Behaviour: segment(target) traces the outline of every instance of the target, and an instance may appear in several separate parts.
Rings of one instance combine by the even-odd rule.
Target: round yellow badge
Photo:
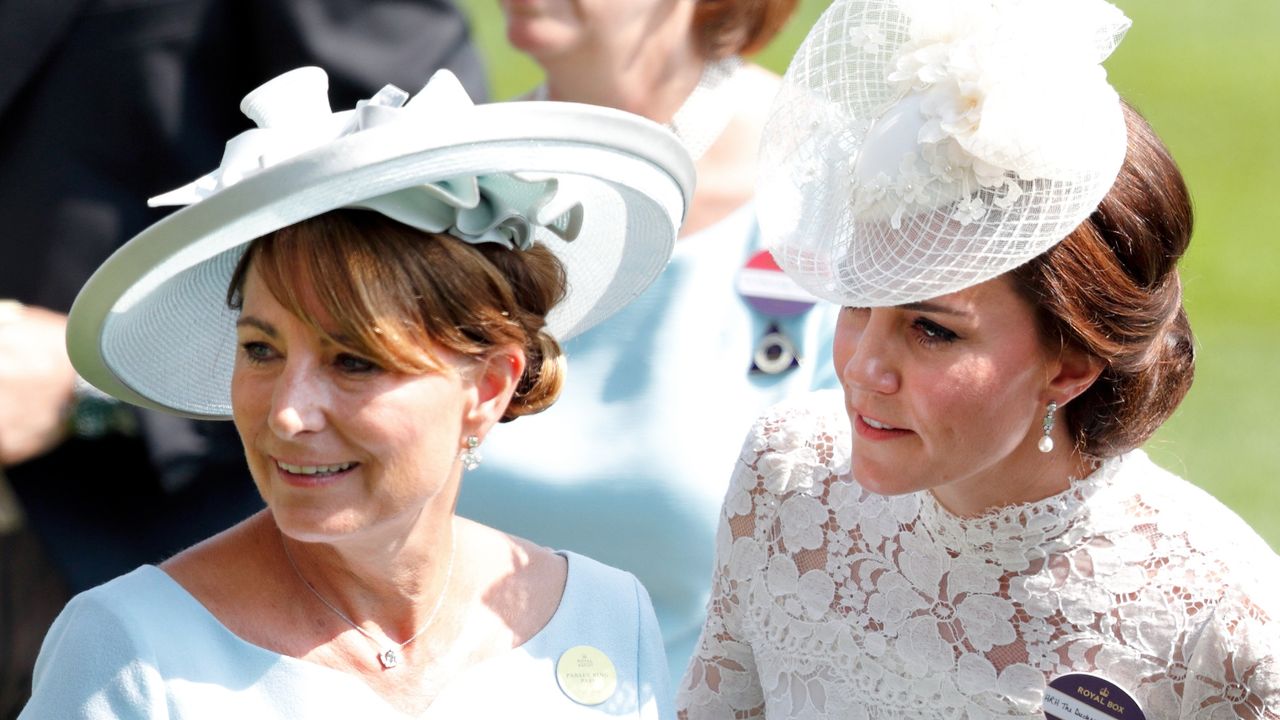
[[[586,645],[579,645],[566,650],[559,658],[556,668],[557,680],[562,691],[571,699],[580,704],[589,706],[603,703],[613,694],[617,686],[617,672],[612,662],[605,653],[597,648]]]

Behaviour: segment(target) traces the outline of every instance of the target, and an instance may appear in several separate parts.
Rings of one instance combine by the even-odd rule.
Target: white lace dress
[[[837,393],[820,393],[771,410],[751,431],[724,502],[708,621],[676,700],[682,716],[690,718],[1041,718],[1046,682],[1068,672],[1088,672],[1105,678],[1133,695],[1149,718],[1280,718],[1280,560],[1246,524],[1206,493],[1156,466],[1139,450],[1105,462],[1062,494],[969,520],[952,516],[927,492],[891,497],[869,493],[848,475],[849,424]]]

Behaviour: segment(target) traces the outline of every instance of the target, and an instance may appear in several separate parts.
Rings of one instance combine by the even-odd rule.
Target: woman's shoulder
[[[592,558],[569,551],[559,551],[567,559],[568,575],[565,586],[565,597],[572,595],[595,599],[592,604],[610,596],[628,606],[629,611],[638,607],[636,598],[642,598],[646,605],[649,601],[647,591],[635,576],[630,572],[601,562]]]
[[[564,634],[557,643],[562,647],[579,648],[584,645],[606,651],[615,664],[619,679],[636,686],[627,689],[626,696],[635,698],[642,715],[648,716],[656,706],[665,708],[670,700],[667,686],[668,670],[660,632],[649,595],[638,579],[631,573],[578,554],[565,551],[569,570],[561,609],[557,613],[556,621]],[[671,711],[667,709],[657,714],[666,718]]]
[[[568,718],[612,716],[667,717],[671,714],[650,712],[665,703],[667,671],[659,631],[646,595],[637,580],[629,573],[572,552],[552,551],[567,569],[555,614],[537,633],[515,649],[490,658],[461,676],[433,705],[433,716],[475,715],[489,717],[526,715]],[[591,689],[609,694],[607,702],[586,704],[579,692],[586,689],[580,679],[590,674],[608,681],[591,683]],[[611,694],[603,690],[608,683],[614,685]],[[493,694],[495,685],[504,688],[502,693]]]
[[[1096,527],[1118,551],[1149,566],[1150,585],[1166,587],[1173,606],[1185,608],[1187,619],[1198,618],[1197,623],[1220,623],[1226,628],[1243,628],[1251,625],[1280,627],[1280,576],[1280,557],[1243,519],[1205,490],[1156,464],[1140,449],[1123,456],[1115,481],[1091,503],[1097,519]],[[1273,631],[1266,633],[1268,650],[1280,651],[1280,635]],[[1232,630],[1230,635],[1242,637],[1258,633]]]
[[[605,615],[634,620],[635,614],[650,605],[647,593],[636,577],[629,572],[572,551],[552,549],[471,521],[464,521],[481,550],[476,564],[485,564],[489,569],[481,571],[483,593],[496,598],[507,598],[511,605],[497,614],[502,617],[525,617],[542,619],[516,631],[517,637],[543,633],[539,628],[576,623],[583,617]]]
[[[634,574],[574,552],[553,551],[564,560],[566,568],[562,593],[551,617],[535,637],[542,640],[549,636],[575,637],[583,644],[604,643],[613,646],[636,646],[637,636],[647,632],[646,627],[655,622],[650,596]]]
[[[1206,490],[1157,464],[1143,450],[1134,450],[1124,456],[1116,477],[1124,481],[1112,484],[1112,491],[1132,494],[1135,506],[1145,509],[1148,529],[1163,537],[1184,539],[1189,552],[1213,557],[1250,575],[1263,570],[1280,574],[1280,558],[1257,532],[1235,512]],[[1130,503],[1109,503],[1116,513],[1124,512],[1132,518],[1132,513],[1125,509]],[[1115,522],[1125,522],[1124,518],[1116,517]]]
[[[64,609],[49,632],[46,645],[62,645],[52,650],[78,652],[77,644],[94,651],[116,648],[164,667],[190,655],[192,648],[223,643],[228,632],[199,600],[160,567],[145,564],[135,570],[75,596]],[[182,628],[182,633],[174,633],[174,628]]]
[[[1206,715],[1230,717],[1248,706],[1258,715],[1240,712],[1240,716],[1271,717],[1280,710],[1280,556],[1238,515],[1205,490],[1156,465],[1143,453],[1126,457],[1138,482],[1140,504],[1150,509],[1144,524],[1133,529],[1150,545],[1151,585],[1165,588],[1171,611],[1180,609],[1186,642],[1181,658],[1188,671],[1182,707],[1198,707]]]
[[[93,624],[112,624],[135,632],[141,632],[178,614],[189,613],[193,608],[194,599],[164,571],[154,565],[144,565],[126,574],[78,594],[65,607],[60,619],[74,619],[82,624],[87,619]]]
[[[170,659],[191,656],[193,647],[201,644],[202,623],[198,605],[159,568],[147,565],[75,596],[65,607],[48,632],[35,667],[32,696],[23,717],[116,717],[123,707],[136,710],[139,717],[153,717],[163,713],[162,669]]]
[[[162,570],[154,566],[146,565],[74,596],[59,615],[47,635],[40,656],[46,661],[57,659],[59,664],[105,661],[114,656],[136,658],[158,663],[178,648],[179,636],[172,633],[175,627],[183,627],[182,642],[190,641],[209,629],[209,618],[197,601]]]

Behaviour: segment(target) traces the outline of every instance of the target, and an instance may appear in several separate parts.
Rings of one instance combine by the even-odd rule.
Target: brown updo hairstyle
[[[1057,246],[1011,273],[1016,287],[1037,309],[1041,335],[1048,344],[1079,349],[1104,361],[1100,377],[1061,411],[1079,451],[1101,458],[1112,457],[1140,446],[1170,417],[1188,391],[1194,375],[1194,340],[1182,299],[1182,290],[1176,264],[1188,247],[1192,230],[1192,206],[1185,183],[1172,157],[1145,119],[1127,103],[1123,106],[1128,136],[1127,154],[1115,184],[1093,214]]]
[[[696,0],[693,21],[693,30],[705,55],[710,58],[721,58],[736,54],[751,55],[763,49],[778,33],[796,9],[798,0]]]
[[[251,264],[279,303],[330,340],[390,370],[412,374],[440,371],[446,366],[434,348],[481,360],[497,346],[514,345],[525,349],[526,367],[502,421],[547,409],[558,396],[564,377],[564,360],[558,342],[544,331],[546,314],[563,298],[567,287],[564,269],[554,254],[539,244],[526,251],[513,251],[494,243],[470,244],[449,235],[423,232],[371,211],[340,209],[309,219],[259,238],[249,246],[234,272],[227,294],[228,305],[238,309],[247,272]],[[333,318],[331,329],[319,326],[317,313]]]

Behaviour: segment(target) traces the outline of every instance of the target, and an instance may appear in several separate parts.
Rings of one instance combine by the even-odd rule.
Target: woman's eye
[[[258,364],[266,362],[270,360],[274,357],[274,350],[266,343],[258,341],[243,342],[241,346],[245,356],[251,363]]]
[[[344,373],[355,374],[364,374],[376,372],[381,369],[376,363],[356,355],[345,353],[338,354],[334,361],[335,366]]]
[[[914,328],[919,332],[921,342],[926,344],[943,343],[949,343],[957,340],[959,336],[954,332],[932,321],[925,318],[917,318],[913,324]]]

